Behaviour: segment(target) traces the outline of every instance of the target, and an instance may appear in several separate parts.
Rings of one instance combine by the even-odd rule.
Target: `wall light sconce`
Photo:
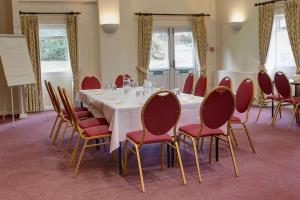
[[[242,21],[238,22],[228,22],[230,23],[230,27],[235,31],[238,32],[236,31],[240,31],[244,23],[245,22]]]
[[[120,15],[119,0],[98,0],[99,17],[100,25],[103,31],[107,33],[112,33],[116,32],[120,24]]]

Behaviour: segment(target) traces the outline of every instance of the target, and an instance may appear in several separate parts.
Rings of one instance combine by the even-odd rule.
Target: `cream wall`
[[[108,83],[113,81],[118,74],[126,72],[132,75],[135,80],[137,79],[137,19],[134,13],[139,12],[166,13],[210,13],[213,15],[207,20],[208,38],[208,42],[210,46],[216,46],[215,23],[215,1],[205,0],[147,0],[120,0],[120,26],[117,32],[113,34],[106,34],[101,29],[100,36],[100,60],[103,82]],[[154,25],[163,26],[190,26],[190,18],[174,17],[154,17]],[[211,86],[213,82],[213,75],[216,69],[216,57],[215,53],[208,53],[208,72],[210,84]]]
[[[255,0],[216,0],[217,26],[217,65],[219,69],[242,72],[257,72],[258,70],[259,59],[258,46],[258,17],[257,8],[253,5],[259,1]],[[246,21],[245,22],[241,30],[236,32],[230,26],[230,21],[235,20],[239,20],[240,18]]]

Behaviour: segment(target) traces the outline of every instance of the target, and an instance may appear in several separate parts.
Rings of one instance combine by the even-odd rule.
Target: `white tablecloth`
[[[99,89],[101,90],[81,90],[79,93],[79,100],[88,106],[89,111],[97,118],[100,117],[105,117],[110,124],[109,128],[112,133],[111,143],[110,148],[110,152],[111,152],[119,147],[119,142],[122,142],[126,140],[126,134],[131,131],[142,129],[141,118],[141,111],[144,104],[147,98],[145,97],[136,97],[136,90],[141,90],[141,88],[137,88],[135,89],[131,89],[129,93],[124,95],[124,89],[117,89],[116,91]],[[203,98],[185,94],[181,94],[180,98],[181,108],[181,114],[180,119],[178,125],[179,126],[191,123],[200,123],[199,113],[199,109]]]

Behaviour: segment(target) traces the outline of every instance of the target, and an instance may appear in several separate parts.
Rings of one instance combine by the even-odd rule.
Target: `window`
[[[39,38],[40,36],[40,49],[41,71],[44,72],[61,72],[70,71],[70,65],[68,48],[68,44],[66,30],[66,26],[64,25],[40,25]]]
[[[272,34],[269,53],[268,57],[267,66],[268,71],[272,74],[273,74],[277,71],[282,71],[288,75],[290,77],[296,73],[296,66],[291,47],[287,30],[285,18],[284,14],[279,14],[275,16],[275,17]]]
[[[150,69],[168,69],[169,67],[169,36],[167,31],[155,31],[152,35],[151,57],[150,60]]]
[[[195,64],[195,55],[193,38],[192,33],[190,30],[189,32],[183,31],[179,31],[174,33],[174,37],[175,55],[175,60],[176,68],[186,68],[191,69],[189,68],[194,68]]]

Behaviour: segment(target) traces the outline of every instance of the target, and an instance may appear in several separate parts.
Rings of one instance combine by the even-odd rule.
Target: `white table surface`
[[[81,90],[79,93],[79,100],[83,102],[87,106],[89,110],[96,118],[103,117],[107,120],[110,124],[109,130],[112,131],[112,135],[110,149],[110,153],[119,147],[119,142],[122,142],[126,140],[126,135],[128,132],[142,129],[141,118],[141,114],[142,108],[144,104],[148,97],[136,97],[136,90],[142,90],[142,88],[132,88],[128,94],[124,94],[124,90],[120,88],[115,91],[102,89],[94,90]],[[200,123],[199,111],[201,103],[203,99],[202,97],[192,96],[194,95],[181,94],[180,97],[181,111],[181,115],[177,126],[180,126],[191,123]]]

